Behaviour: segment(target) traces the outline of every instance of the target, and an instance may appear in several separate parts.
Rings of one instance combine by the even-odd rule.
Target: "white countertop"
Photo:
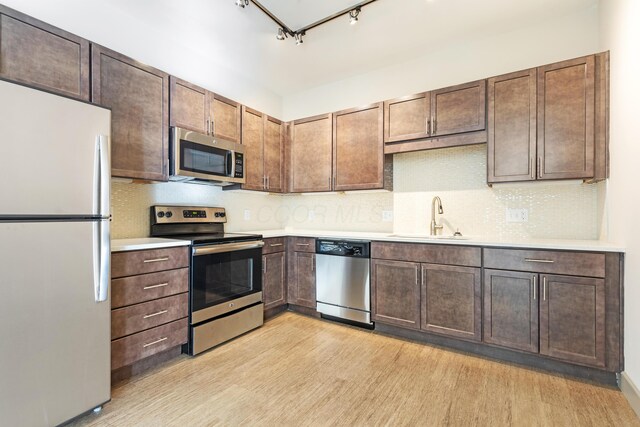
[[[449,245],[456,245],[523,248],[567,250],[609,252],[625,252],[625,248],[620,245],[600,240],[543,239],[529,239],[519,240],[495,239],[484,237],[465,236],[465,239],[436,239],[425,236],[417,235],[410,237],[399,237],[392,233],[313,230],[291,229],[279,229],[277,230],[261,230],[243,231],[238,233],[262,234],[264,238],[292,236],[341,239],[339,238],[384,241],[425,243]]]
[[[164,248],[184,246],[188,246],[192,243],[187,240],[170,239],[162,238],[133,238],[131,239],[116,239],[111,241],[111,252],[116,252],[140,250]]]

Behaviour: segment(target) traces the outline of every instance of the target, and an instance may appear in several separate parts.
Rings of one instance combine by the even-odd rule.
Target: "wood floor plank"
[[[74,422],[73,427],[152,426],[222,426],[245,425],[283,426],[607,426],[640,426],[640,422],[620,391],[409,341],[403,340],[292,313],[285,313],[271,320],[261,328],[194,358],[182,356],[154,370],[116,385],[112,391],[112,399],[99,415],[91,414]]]

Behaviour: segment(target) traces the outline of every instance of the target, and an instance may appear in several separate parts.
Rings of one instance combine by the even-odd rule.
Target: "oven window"
[[[261,291],[261,271],[262,265],[261,248],[215,254],[194,256],[192,270],[192,310],[195,311],[250,294]]]
[[[201,173],[210,175],[227,176],[228,165],[227,160],[229,151],[181,140],[180,143],[180,168],[183,170]]]

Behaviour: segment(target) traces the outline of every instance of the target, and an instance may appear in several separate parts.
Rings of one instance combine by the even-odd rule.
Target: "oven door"
[[[247,241],[194,247],[192,252],[191,285],[191,323],[195,324],[241,308],[262,301],[262,241]]]

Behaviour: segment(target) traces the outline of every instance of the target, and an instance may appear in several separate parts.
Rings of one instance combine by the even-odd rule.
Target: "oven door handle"
[[[209,255],[210,254],[222,253],[238,251],[251,249],[260,248],[264,246],[264,241],[248,241],[246,242],[241,242],[224,244],[194,247],[192,251],[193,256]]]

